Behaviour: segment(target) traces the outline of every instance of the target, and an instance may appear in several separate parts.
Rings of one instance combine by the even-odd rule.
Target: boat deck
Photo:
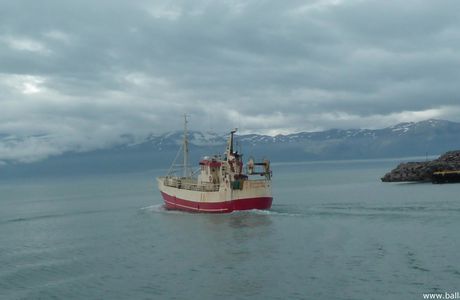
[[[202,183],[198,183],[197,179],[193,178],[179,177],[164,177],[160,179],[162,179],[165,186],[172,187],[180,189],[195,191],[210,192],[215,192],[219,191],[220,185],[220,184],[207,183],[203,184]]]

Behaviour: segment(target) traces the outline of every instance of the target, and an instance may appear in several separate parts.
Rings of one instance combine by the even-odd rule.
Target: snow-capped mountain
[[[403,123],[377,130],[365,129],[335,129],[319,132],[303,132],[285,135],[272,136],[255,134],[236,135],[237,148],[246,156],[267,157],[274,161],[324,160],[376,158],[435,155],[451,150],[460,149],[460,123],[438,120],[428,120],[414,123]],[[150,135],[140,141],[129,135],[122,136],[117,144],[110,146],[98,145],[90,151],[80,147],[69,147],[58,143],[52,136],[39,136],[20,138],[4,135],[0,136],[0,175],[20,169],[25,173],[31,173],[30,169],[37,169],[43,172],[54,168],[56,172],[68,172],[74,170],[85,172],[89,169],[93,171],[142,170],[160,167],[168,167],[178,151],[183,139],[182,132],[177,131],[156,135]],[[191,161],[197,161],[202,155],[219,154],[224,151],[227,134],[207,132],[189,131]]]
[[[241,145],[246,146],[307,143],[312,142],[324,142],[329,143],[333,141],[340,142],[345,142],[349,141],[354,142],[364,139],[378,143],[385,139],[385,143],[389,143],[389,139],[394,139],[398,140],[406,138],[423,137],[426,139],[433,139],[440,136],[460,134],[460,123],[432,119],[427,121],[406,123],[401,123],[387,128],[374,130],[368,129],[351,129],[345,130],[339,129],[335,129],[319,132],[303,132],[285,135],[272,136],[255,134],[237,135],[236,139]],[[153,135],[146,138],[143,142],[136,144],[136,146],[148,144],[158,150],[166,149],[170,147],[176,147],[182,143],[183,137],[183,132],[176,131],[157,136]],[[189,134],[190,144],[201,147],[206,146],[213,146],[224,145],[227,138],[227,134],[207,133],[192,131]]]

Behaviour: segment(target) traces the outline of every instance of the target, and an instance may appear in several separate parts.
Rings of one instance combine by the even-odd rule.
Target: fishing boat
[[[460,171],[458,170],[446,170],[442,171],[438,171],[433,173],[432,176],[432,182],[437,184],[448,183],[460,183]]]
[[[234,149],[234,135],[238,129],[232,130],[229,135],[225,152],[221,155],[205,156],[199,162],[198,169],[193,172],[189,166],[189,144],[187,126],[187,116],[184,116],[184,134],[181,148],[167,175],[157,178],[158,187],[163,197],[166,209],[208,213],[228,213],[233,211],[257,209],[262,210],[270,209],[272,202],[271,181],[272,173],[269,160],[264,160],[257,162],[251,157],[245,166],[243,166],[243,155]],[[175,164],[181,152],[183,157],[182,165]]]

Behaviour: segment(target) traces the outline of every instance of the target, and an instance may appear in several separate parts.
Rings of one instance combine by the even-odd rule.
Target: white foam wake
[[[232,214],[247,214],[262,215],[266,215],[271,216],[269,215],[278,216],[285,216],[294,217],[303,216],[301,215],[302,214],[285,212],[273,210],[266,210],[252,209],[254,210],[236,211],[232,212]]]
[[[274,216],[297,217],[301,216],[303,214],[286,212],[274,210],[267,210],[251,209],[253,210],[234,211],[229,214],[232,215],[259,215]],[[194,214],[192,213],[186,212],[178,210],[170,210],[166,209],[164,204],[153,204],[155,205],[148,206],[141,208],[142,211],[154,213],[177,214]],[[223,214],[212,214],[218,216],[230,215],[225,213]],[[202,213],[205,215],[210,215],[206,213]]]
[[[166,209],[164,204],[157,204],[153,205],[141,208],[142,211],[150,212],[155,213],[159,213],[176,214],[184,214],[184,212],[177,210],[170,210]]]

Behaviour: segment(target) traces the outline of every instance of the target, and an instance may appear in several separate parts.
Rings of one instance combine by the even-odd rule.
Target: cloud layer
[[[460,78],[460,21],[457,16],[460,6],[459,1],[371,1],[351,0],[281,1],[210,1],[206,0],[188,1],[56,1],[18,1],[2,1],[0,14],[0,133],[17,136],[52,135],[64,149],[75,147],[81,149],[100,147],[118,142],[121,134],[128,133],[139,137],[180,128],[182,113],[190,113],[192,129],[222,131],[239,126],[243,131],[273,134],[324,129],[357,127],[376,128],[404,121],[417,121],[429,118],[443,118],[460,122],[460,104],[458,83]]]

